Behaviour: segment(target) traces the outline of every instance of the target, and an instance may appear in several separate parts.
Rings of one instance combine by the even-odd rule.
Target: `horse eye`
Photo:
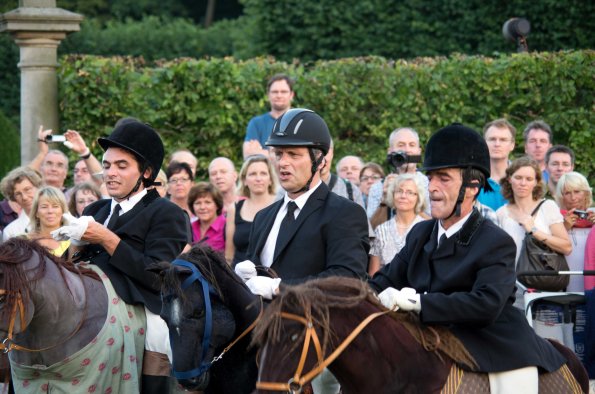
[[[195,308],[192,313],[191,318],[200,319],[204,317],[205,313],[204,309],[196,308]]]

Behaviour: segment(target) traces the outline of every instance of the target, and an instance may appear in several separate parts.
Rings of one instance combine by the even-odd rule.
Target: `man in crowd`
[[[409,157],[414,159],[397,166],[393,166],[394,173],[390,174],[386,177],[384,182],[378,182],[371,186],[368,196],[367,213],[368,218],[372,218],[382,201],[386,187],[387,181],[399,174],[406,173],[410,173],[420,177],[424,185],[428,184],[427,178],[417,171],[416,162],[420,161],[421,150],[418,133],[413,128],[406,127],[396,129],[389,135],[389,144],[387,152],[389,156],[398,152],[406,154]]]
[[[363,161],[360,157],[356,156],[348,155],[340,159],[337,164],[336,169],[338,176],[349,181],[354,185],[359,186],[359,179],[360,173],[364,165]]]
[[[294,96],[293,86],[294,82],[290,77],[284,74],[277,74],[270,78],[267,84],[267,94],[271,110],[264,114],[254,117],[249,121],[243,146],[243,155],[244,159],[250,155],[261,154],[268,156],[268,150],[265,146],[265,142],[270,135],[274,124],[277,118],[289,109]]]
[[[464,345],[477,364],[475,370],[489,374],[491,393],[523,393],[538,394],[538,367],[550,372],[555,371],[567,361],[549,343],[538,336],[528,324],[522,312],[513,306],[515,295],[515,245],[512,239],[495,224],[483,217],[473,205],[481,187],[489,189],[490,164],[488,147],[480,135],[471,129],[455,123],[438,131],[428,142],[423,166],[428,176],[432,220],[422,222],[413,227],[407,237],[407,242],[391,263],[383,267],[368,284],[379,293],[379,299],[388,308],[417,312],[422,323],[446,325]]]
[[[328,187],[331,191],[340,196],[347,198],[365,208],[362,194],[358,187],[356,186],[349,180],[331,172],[333,158],[334,156],[334,145],[332,139],[331,140],[330,148],[325,156],[326,165],[321,169],[320,174],[321,179]]]
[[[226,207],[237,202],[236,189],[236,183],[238,178],[238,174],[232,161],[225,157],[217,157],[211,161],[208,167],[209,178],[209,182],[215,186],[223,196],[224,202],[224,211],[227,211]]]
[[[190,152],[189,150],[185,149],[178,149],[172,153],[169,160],[168,165],[175,161],[181,163],[187,163],[191,170],[192,170],[193,178],[196,176],[196,172],[198,161],[195,155]]]
[[[556,193],[557,184],[561,176],[566,173],[573,171],[574,169],[575,156],[573,150],[566,146],[562,145],[556,145],[547,150],[545,157],[546,170],[549,175],[549,178],[547,182],[547,191],[546,196],[553,199]]]
[[[525,153],[534,160],[537,161],[542,171],[543,181],[547,183],[549,179],[549,175],[546,168],[545,159],[545,155],[548,149],[552,146],[553,136],[552,130],[548,124],[540,119],[529,123],[525,128],[523,135],[525,146]]]
[[[5,241],[13,237],[25,234],[29,231],[29,226],[30,222],[29,215],[32,207],[33,201],[38,189],[42,186],[42,180],[37,172],[28,167],[18,167],[9,172],[1,181],[0,186],[3,195],[7,197],[10,201],[16,202],[22,209],[17,219],[9,223],[4,229],[2,233],[2,240]]]
[[[488,192],[482,189],[478,198],[480,203],[489,207],[494,210],[496,210],[507,203],[507,201],[500,192],[500,179],[506,176],[505,171],[509,164],[509,157],[515,146],[515,140],[516,130],[514,126],[505,119],[501,118],[490,122],[485,125],[483,129],[483,134],[489,150],[490,160],[490,175],[488,182],[492,190]]]
[[[160,197],[155,189],[146,189],[153,184],[164,158],[164,148],[160,137],[151,127],[133,119],[128,118],[119,121],[109,137],[97,140],[105,152],[103,158],[103,177],[111,199],[100,200],[85,208],[83,215],[93,216],[96,221],[90,221],[81,239],[89,243],[82,255],[101,268],[109,278],[117,294],[128,304],[143,305],[147,320],[147,325],[143,366],[142,393],[169,393],[169,362],[167,356],[170,352],[167,326],[159,316],[161,305],[159,281],[155,274],[145,269],[154,262],[171,261],[182,251],[187,241],[187,220],[183,211],[169,200]]]

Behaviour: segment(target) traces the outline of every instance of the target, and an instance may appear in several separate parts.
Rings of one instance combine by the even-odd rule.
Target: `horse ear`
[[[158,275],[163,276],[165,270],[171,267],[170,263],[164,262],[154,262],[156,263],[152,263],[145,268],[145,270],[154,273]]]

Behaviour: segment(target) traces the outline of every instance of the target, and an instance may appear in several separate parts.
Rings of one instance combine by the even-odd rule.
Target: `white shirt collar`
[[[442,234],[446,234],[446,237],[449,238],[461,229],[468,219],[473,211],[473,209],[469,213],[451,226],[448,229],[444,229],[444,228],[441,221],[438,221],[439,226],[438,231],[438,237],[437,239],[439,243],[439,241],[442,235]]]
[[[298,208],[298,212],[303,208],[309,198],[314,192],[322,183],[323,182],[319,180],[317,184],[314,186],[310,186],[309,190],[299,196],[294,200],[291,199],[288,195],[287,192],[285,193],[283,206],[281,208],[282,211],[286,206],[289,201],[294,201],[296,204]]]
[[[121,208],[120,215],[125,213],[132,209],[147,193],[147,189],[142,189],[141,191],[131,196],[127,199],[123,201],[119,202],[112,198],[110,212],[113,212],[115,205],[119,204]]]

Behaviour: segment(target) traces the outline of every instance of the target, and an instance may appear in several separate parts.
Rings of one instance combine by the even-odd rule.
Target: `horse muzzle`
[[[210,379],[210,373],[211,372],[207,371],[202,374],[198,376],[187,379],[178,379],[178,383],[185,389],[189,391],[204,391],[207,387],[209,383]]]

